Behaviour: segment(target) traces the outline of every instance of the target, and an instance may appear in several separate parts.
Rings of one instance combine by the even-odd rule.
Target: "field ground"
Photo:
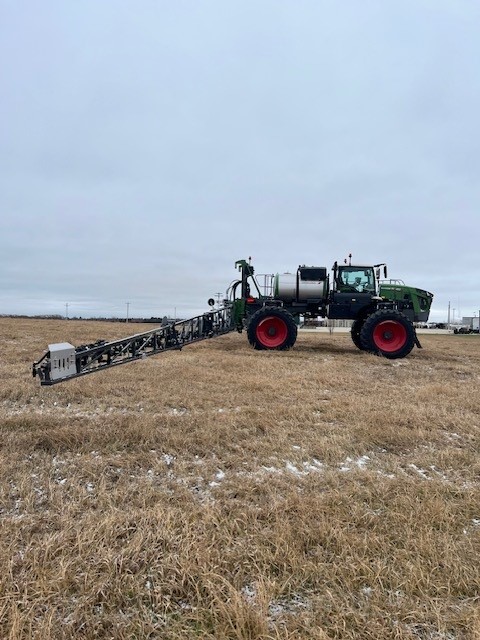
[[[245,335],[232,334],[52,387],[42,387],[30,375],[31,362],[41,356],[48,343],[66,341],[77,344],[127,335],[125,324],[1,319],[0,400],[0,637],[7,639],[250,639],[372,639],[455,640],[480,638],[480,341],[479,336],[421,335],[423,350],[415,349],[407,359],[391,361],[358,351],[346,333],[300,333],[295,348],[287,352],[256,352],[249,347]]]

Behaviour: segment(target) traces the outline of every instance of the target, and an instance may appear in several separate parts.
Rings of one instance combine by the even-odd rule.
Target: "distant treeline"
[[[112,317],[102,317],[84,318],[80,316],[74,316],[67,318],[64,316],[56,314],[48,315],[36,315],[14,314],[0,314],[0,317],[5,318],[33,319],[54,320],[68,320],[97,321],[110,322],[127,323],[150,323],[160,325],[166,325],[183,320],[179,318],[174,319],[166,316],[162,317],[138,318],[129,318],[128,321],[124,318]]]

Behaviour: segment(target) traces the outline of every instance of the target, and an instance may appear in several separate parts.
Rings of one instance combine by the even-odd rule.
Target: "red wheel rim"
[[[391,353],[400,349],[405,345],[407,338],[407,332],[405,327],[400,322],[392,320],[387,320],[378,324],[373,331],[373,340],[377,348],[385,352]]]
[[[261,321],[258,325],[256,331],[256,336],[258,340],[264,347],[271,348],[277,348],[283,344],[287,337],[288,331],[286,323],[282,319],[275,316],[270,316]]]

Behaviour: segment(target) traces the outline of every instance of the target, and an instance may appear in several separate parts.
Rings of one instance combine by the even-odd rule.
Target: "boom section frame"
[[[33,363],[32,374],[40,378],[41,385],[53,385],[64,381],[137,360],[171,350],[179,350],[187,345],[231,332],[235,329],[231,304],[189,319],[180,321],[148,331],[110,342],[101,340],[89,345],[75,347],[67,343],[61,343],[57,345],[49,345],[49,349],[38,362]]]

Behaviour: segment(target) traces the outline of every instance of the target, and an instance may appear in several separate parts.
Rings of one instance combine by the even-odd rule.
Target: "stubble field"
[[[237,639],[384,639],[460,640],[480,638],[480,339],[476,336],[421,335],[423,350],[415,349],[406,360],[389,361],[356,350],[348,334],[300,334],[295,348],[288,352],[256,352],[249,347],[245,335],[232,334],[52,387],[42,387],[30,377],[31,362],[41,356],[48,343],[66,341],[78,344],[128,335],[132,326],[104,323],[0,319],[2,354],[0,360],[0,637],[7,639]]]

